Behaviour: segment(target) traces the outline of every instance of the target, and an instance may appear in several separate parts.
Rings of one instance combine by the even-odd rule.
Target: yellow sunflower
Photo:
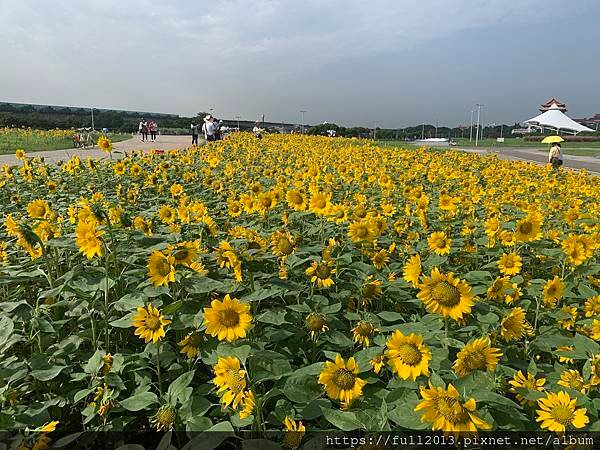
[[[167,205],[164,205],[159,208],[158,214],[161,221],[166,224],[171,224],[175,222],[176,218],[176,213],[175,209]]]
[[[515,238],[517,242],[529,242],[537,240],[541,237],[541,217],[537,214],[531,214],[526,217],[518,221],[516,225],[515,232]]]
[[[80,220],[76,227],[76,242],[81,252],[89,259],[91,259],[95,256],[102,256],[104,253],[102,240],[100,238],[104,233],[104,231],[97,229],[97,224],[94,220],[86,221]]]
[[[468,343],[458,352],[456,361],[453,367],[454,372],[463,377],[476,370],[482,370],[492,372],[494,371],[502,354],[500,349],[492,347],[490,341],[489,336],[472,340]]]
[[[589,388],[589,387],[585,382],[582,376],[578,370],[571,369],[567,369],[561,373],[560,379],[558,382],[559,385],[579,391],[584,394],[586,394]]]
[[[27,211],[30,217],[36,219],[44,219],[48,218],[51,213],[50,207],[46,201],[40,199],[36,199],[28,204]]]
[[[199,346],[202,340],[201,336],[197,331],[192,331],[185,336],[178,344],[179,348],[181,346],[180,353],[184,354],[190,359],[195,358],[198,354],[199,350]]]
[[[300,445],[305,433],[305,427],[301,421],[296,422],[296,421],[288,416],[286,416],[284,420],[285,430],[286,431],[283,440],[283,445],[293,450],[297,449]]]
[[[110,153],[113,149],[113,145],[111,141],[105,136],[100,136],[98,139],[97,144],[100,149],[106,153]]]
[[[509,253],[503,253],[499,261],[498,262],[498,266],[501,273],[505,275],[515,275],[519,273],[521,269],[522,265],[522,261],[519,255],[513,252]]]
[[[541,428],[556,432],[563,432],[568,429],[577,428],[582,428],[590,421],[586,414],[587,408],[576,408],[577,398],[571,399],[568,393],[561,391],[557,393],[548,392],[546,397],[538,400],[538,406],[536,422],[541,422]]]
[[[419,375],[429,376],[429,366],[432,356],[431,352],[427,346],[423,344],[423,337],[412,333],[406,337],[401,331],[396,330],[388,340],[386,344],[387,349],[385,354],[388,359],[388,363],[391,367],[393,372],[403,379],[410,379],[414,382]]]
[[[318,378],[318,382],[323,385],[328,396],[334,400],[339,400],[346,405],[350,405],[352,401],[358,398],[362,395],[362,390],[366,382],[357,376],[359,369],[353,357],[350,357],[347,362],[338,354],[335,359],[335,362],[329,361],[325,362],[324,367]]]
[[[518,340],[533,332],[531,325],[527,322],[525,312],[521,307],[515,307],[500,321],[500,335],[505,341]]]
[[[565,287],[565,283],[556,275],[552,280],[548,280],[545,285],[543,289],[543,299],[545,304],[549,306],[554,306],[557,302],[563,295]]]
[[[316,191],[312,194],[310,200],[310,210],[319,215],[323,215],[327,214],[331,204],[330,202],[331,198],[331,193],[325,193]]]
[[[158,431],[167,431],[172,429],[174,425],[176,418],[176,411],[172,406],[168,405],[162,405],[159,409],[153,417],[152,415],[151,422],[152,426]]]
[[[420,386],[420,393],[423,400],[415,407],[415,411],[425,411],[421,417],[421,422],[429,422],[433,431],[440,430],[447,433],[457,434],[471,432],[475,432],[479,429],[486,430],[491,428],[491,425],[479,418],[476,413],[476,401],[472,398],[463,404],[460,400],[459,393],[453,385],[449,384],[447,389],[435,387],[429,381],[429,387]]]
[[[600,294],[595,296],[591,297],[586,300],[584,306],[585,316],[588,317],[600,316]]]
[[[367,349],[370,345],[371,340],[375,334],[380,331],[370,322],[366,321],[361,321],[353,328],[351,330],[355,342],[360,344]]]
[[[295,242],[290,233],[286,231],[277,231],[272,234],[271,239],[271,247],[272,251],[275,256],[284,257],[288,256],[295,252]]]
[[[403,276],[404,280],[412,284],[416,288],[419,284],[419,279],[422,273],[422,266],[421,259],[419,254],[415,254],[409,258],[403,269]]]
[[[455,278],[453,273],[451,272],[445,274],[440,272],[438,268],[434,266],[429,277],[424,276],[422,282],[419,286],[420,291],[417,296],[425,305],[429,312],[441,314],[444,317],[450,317],[457,321],[463,320],[464,316],[470,314],[472,307],[475,303],[474,297],[470,287],[466,281]]]
[[[305,325],[310,335],[311,339],[316,341],[318,334],[328,330],[327,324],[325,316],[319,313],[312,312],[305,318]]]
[[[352,242],[369,242],[373,240],[376,234],[372,224],[369,220],[361,220],[352,222],[349,226],[348,234]]]
[[[238,405],[242,402],[247,384],[246,377],[246,371],[241,368],[240,360],[236,357],[219,357],[217,362],[213,368],[215,376],[212,381],[218,388],[218,392],[221,396],[221,402],[226,406],[232,405],[233,409],[237,409]]]
[[[335,263],[333,260],[321,260],[320,262],[314,261],[310,264],[312,265],[306,269],[306,275],[310,276],[311,283],[315,283],[319,287],[324,288],[328,288],[334,285],[335,283],[332,278],[332,275],[336,274]]]
[[[449,254],[450,252],[452,241],[448,237],[445,232],[434,232],[428,239],[428,245],[430,249],[438,255],[442,255]]]
[[[390,260],[388,252],[386,249],[382,249],[378,251],[372,256],[371,261],[374,267],[378,270],[382,270],[389,261]]]
[[[297,211],[302,211],[306,210],[307,206],[307,202],[304,196],[300,191],[296,190],[289,190],[286,195],[286,201],[290,207]]]
[[[174,264],[175,260],[173,256],[165,255],[162,251],[156,250],[149,257],[147,266],[149,279],[156,286],[166,286],[171,282],[175,282],[175,266]]]
[[[546,380],[545,378],[536,379],[535,376],[528,372],[526,377],[520,370],[514,375],[513,380],[509,380],[509,384],[511,385],[510,392],[515,394],[517,400],[523,405],[527,405],[531,406],[535,405],[535,401],[528,400],[522,395],[521,395],[519,390],[525,389],[537,391],[543,391]]]
[[[164,327],[172,322],[165,318],[158,309],[151,304],[146,307],[137,307],[137,312],[133,316],[132,326],[136,328],[134,334],[145,340],[146,343],[152,341],[156,343],[165,336],[165,332]]]
[[[370,360],[369,362],[372,366],[373,370],[376,374],[380,374],[379,373],[385,364],[384,357],[383,353],[379,355],[377,355]]]
[[[595,355],[589,360],[591,369],[590,383],[592,386],[596,386],[600,385],[600,353]]]
[[[244,392],[242,403],[242,408],[239,414],[241,420],[251,416],[254,410],[255,404],[255,398],[254,393],[250,390]]]
[[[246,337],[246,333],[251,326],[252,316],[249,314],[250,306],[241,302],[235,298],[232,299],[227,293],[222,302],[216,299],[211,302],[211,307],[204,309],[204,321],[203,325],[207,325],[206,333],[218,338],[221,341],[226,340],[229,342]]]

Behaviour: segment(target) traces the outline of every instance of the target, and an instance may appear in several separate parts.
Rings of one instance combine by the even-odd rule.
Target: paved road
[[[533,150],[529,148],[504,148],[500,149],[482,148],[464,148],[458,147],[457,149],[480,154],[485,154],[496,153],[500,159],[509,160],[523,160],[533,162],[540,164],[547,164],[547,153],[537,150]],[[600,158],[589,156],[584,156],[564,155],[564,168],[585,169],[596,174],[600,174]]]
[[[153,149],[166,150],[177,149],[191,145],[191,136],[174,136],[166,135],[164,136],[158,136],[157,142],[141,142],[140,138],[138,137],[119,142],[113,143],[113,158],[120,158],[125,152],[130,153],[134,150],[140,150],[148,151]],[[95,148],[81,149],[75,149],[29,152],[26,154],[29,156],[43,157],[46,162],[52,162],[65,161],[76,155],[83,159],[88,158],[100,159],[110,157],[96,146]],[[7,155],[0,155],[0,165],[4,164],[17,165],[22,163],[12,154]]]

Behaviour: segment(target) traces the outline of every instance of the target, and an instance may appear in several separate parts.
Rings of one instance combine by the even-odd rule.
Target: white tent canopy
[[[593,132],[595,131],[576,122],[570,118],[554,105],[552,105],[547,111],[529,120],[525,121],[528,125],[543,129],[547,128],[556,130],[557,134],[560,130],[570,132],[576,134],[585,131]]]

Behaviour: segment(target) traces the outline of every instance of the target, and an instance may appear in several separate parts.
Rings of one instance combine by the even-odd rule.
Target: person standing
[[[154,142],[156,141],[157,131],[158,127],[156,121],[154,120],[150,120],[149,124],[148,122],[148,127],[150,134],[151,141]]]
[[[554,170],[563,165],[563,156],[560,144],[555,142],[550,148],[548,158],[548,162],[553,165]]]
[[[198,123],[197,125],[195,121],[192,121],[191,126],[192,141],[192,145],[198,145],[198,138],[199,132]]]
[[[260,122],[258,121],[256,121],[252,131],[253,131],[254,134],[256,138],[261,139],[262,139],[262,134],[264,130],[261,128],[260,127]]]
[[[204,133],[206,141],[215,141],[215,134],[216,128],[215,124],[211,115],[207,115],[204,119],[204,123],[202,127],[202,130]]]
[[[147,123],[146,119],[142,118],[139,125],[140,132],[142,136],[142,142],[147,141],[148,139],[148,121]]]

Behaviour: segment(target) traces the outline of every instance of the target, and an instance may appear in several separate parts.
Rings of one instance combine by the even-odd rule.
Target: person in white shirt
[[[212,117],[211,115],[207,115],[204,119],[204,123],[202,127],[202,131],[204,132],[205,138],[208,141],[214,141],[215,139],[215,130],[216,130],[214,122],[212,121]]]
[[[259,126],[260,124],[260,122],[256,121],[252,131],[253,131],[254,135],[259,139],[262,139],[262,133],[265,131]]]

